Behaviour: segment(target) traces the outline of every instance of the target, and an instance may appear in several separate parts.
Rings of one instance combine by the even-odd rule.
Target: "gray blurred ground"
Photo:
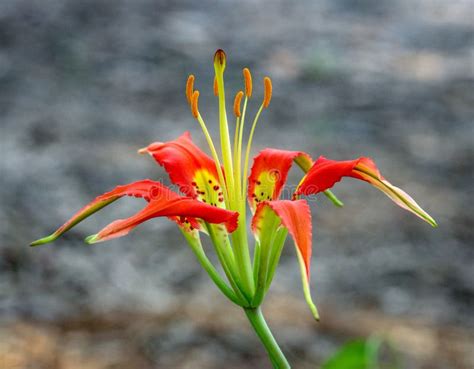
[[[162,219],[146,223],[126,238],[90,247],[81,240],[117,218],[134,213],[143,203],[132,199],[115,204],[75,228],[55,244],[31,250],[27,243],[50,232],[90,199],[118,184],[144,178],[167,178],[162,169],[135,151],[155,140],[169,141],[188,129],[204,148],[204,140],[189,112],[183,93],[187,74],[195,72],[201,95],[199,106],[215,133],[216,102],[212,94],[212,54],[219,47],[228,54],[227,91],[242,89],[241,67],[250,66],[256,82],[255,101],[262,97],[259,82],[266,73],[273,77],[274,98],[257,131],[255,151],[267,146],[306,151],[340,160],[365,155],[375,158],[385,177],[411,194],[441,225],[435,230],[390,203],[383,194],[351,179],[337,185],[335,191],[346,204],[343,209],[334,208],[324,197],[312,203],[314,219],[313,293],[321,310],[322,324],[315,324],[303,302],[293,245],[288,244],[269,298],[264,307],[276,335],[295,368],[314,368],[346,340],[375,333],[388,337],[399,350],[404,368],[473,368],[474,295],[472,186],[473,162],[474,5],[472,1],[399,0],[253,1],[24,1],[0,1],[0,368],[270,368],[267,359],[240,311],[221,297],[199,266],[174,225]],[[289,180],[295,185],[298,173],[295,169]]]

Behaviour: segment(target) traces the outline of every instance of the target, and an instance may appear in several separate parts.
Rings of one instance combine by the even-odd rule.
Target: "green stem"
[[[339,207],[343,207],[343,202],[338,199],[330,190],[325,190],[324,193],[328,199],[332,201],[335,206]]]
[[[240,300],[245,301],[248,305],[250,302],[250,297],[246,295],[244,290],[242,290],[241,285],[235,263],[233,254],[227,237],[227,235],[225,239],[221,240],[216,236],[215,231],[215,225],[209,224],[206,223],[206,227],[219,260],[228,279],[237,296]]]
[[[290,365],[286,359],[279,346],[272,334],[264,318],[260,307],[252,309],[244,309],[247,316],[258,337],[259,337],[265,348],[275,369],[291,369]]]
[[[212,280],[226,297],[236,304],[241,306],[245,306],[246,301],[239,299],[234,292],[225,282],[221,277],[217,271],[207,257],[203,249],[199,239],[188,235],[186,231],[182,230],[183,233],[190,247],[196,256],[199,262],[208,274]]]

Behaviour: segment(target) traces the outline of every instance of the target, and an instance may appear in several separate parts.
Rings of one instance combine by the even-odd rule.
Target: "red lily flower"
[[[178,195],[157,181],[144,180],[118,187],[100,196],[84,207],[51,235],[34,242],[33,246],[53,241],[86,218],[121,197],[132,196],[143,198],[147,203],[143,209],[131,217],[114,221],[96,234],[85,239],[90,244],[126,235],[138,225],[152,218],[164,216],[177,223],[186,240],[203,267],[222,292],[233,302],[243,307],[252,324],[267,349],[275,367],[288,368],[288,364],[264,322],[260,307],[273,279],[288,232],[293,239],[300,267],[304,296],[315,318],[320,318],[312,299],[309,285],[312,248],[312,222],[310,209],[306,200],[298,197],[324,192],[338,207],[343,204],[328,190],[345,176],[368,182],[383,192],[397,204],[436,227],[436,222],[404,191],[394,186],[382,176],[372,160],[364,157],[348,161],[334,161],[321,157],[315,163],[305,152],[264,149],[255,158],[247,180],[247,175],[253,136],[262,111],[270,105],[273,85],[268,77],[264,77],[264,97],[251,127],[246,149],[243,155],[243,136],[247,104],[252,95],[252,79],[249,69],[243,68],[245,88],[236,94],[233,107],[236,123],[232,149],[228,125],[223,74],[226,67],[226,56],[222,50],[217,50],[214,59],[215,78],[213,91],[219,100],[219,122],[222,164],[211,136],[198,108],[199,91],[194,90],[194,76],[189,76],[186,86],[186,96],[193,115],[201,127],[210,149],[210,157],[193,143],[188,132],[173,141],[152,143],[138,152],[150,154],[168,173],[171,180],[185,196]],[[306,173],[289,200],[279,199],[293,161]],[[225,282],[208,259],[200,242],[199,230],[208,234],[230,285]],[[255,240],[252,261],[247,236],[246,204],[248,200],[253,215],[251,227]]]
[[[211,152],[210,157],[194,144],[188,131],[177,139],[167,142],[156,142],[138,151],[150,155],[165,169],[171,180],[185,196],[178,195],[158,182],[145,180],[118,187],[98,197],[79,211],[68,221],[51,235],[32,243],[37,245],[53,241],[84,219],[123,196],[142,197],[148,202],[143,209],[129,218],[114,221],[95,235],[86,238],[87,242],[94,243],[126,235],[138,225],[152,218],[164,216],[176,222],[201,264],[224,294],[235,303],[243,307],[255,327],[261,327],[261,321],[253,315],[259,308],[270,286],[288,233],[293,239],[300,268],[305,298],[314,316],[318,319],[318,312],[312,300],[309,285],[312,248],[312,222],[309,204],[300,196],[324,193],[339,207],[343,204],[328,190],[344,177],[351,177],[368,182],[389,196],[396,204],[413,213],[434,226],[436,222],[404,191],[394,186],[382,176],[372,160],[364,157],[348,161],[334,161],[321,157],[314,163],[310,155],[300,151],[289,151],[266,148],[255,157],[247,180],[247,175],[253,137],[260,115],[270,104],[272,93],[272,84],[268,77],[264,78],[264,96],[251,127],[245,153],[243,149],[243,137],[247,104],[252,95],[252,77],[247,67],[243,71],[245,88],[237,93],[234,100],[235,132],[231,145],[225,101],[224,72],[226,65],[225,53],[219,49],[214,56],[215,79],[214,92],[219,100],[219,126],[222,157],[218,155],[213,141],[198,107],[199,91],[194,90],[194,76],[189,76],[186,86],[186,96],[193,115],[201,127]],[[201,245],[198,230],[209,235],[230,286],[221,277],[207,257]],[[290,168],[294,162],[306,173],[289,200],[280,200]],[[252,260],[248,241],[246,212],[247,200],[253,215],[251,226],[255,239]],[[280,362],[281,358],[273,357],[275,363]]]

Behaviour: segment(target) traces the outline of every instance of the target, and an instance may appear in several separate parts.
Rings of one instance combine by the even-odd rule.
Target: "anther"
[[[191,74],[188,78],[186,84],[186,96],[188,103],[191,103],[191,99],[193,94],[194,84],[195,77]]]
[[[246,97],[250,98],[252,94],[252,77],[249,69],[244,67],[243,72],[245,87],[245,93]]]
[[[263,107],[266,108],[269,106],[272,96],[272,83],[270,78],[269,77],[265,77],[264,80],[264,90]]]
[[[241,115],[240,107],[241,105],[241,101],[244,94],[242,91],[239,91],[236,95],[234,101],[234,107],[233,105],[234,110],[234,114],[236,117],[240,117]]]
[[[214,77],[213,90],[215,96],[218,96],[218,84],[217,79],[218,78]]]
[[[192,113],[195,118],[198,118],[199,115],[198,106],[199,90],[198,92],[197,90],[193,92],[191,99],[191,109]]]

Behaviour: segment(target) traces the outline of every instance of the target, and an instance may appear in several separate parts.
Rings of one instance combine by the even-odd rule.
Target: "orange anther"
[[[239,91],[236,95],[234,101],[234,107],[233,105],[234,110],[234,114],[236,117],[240,117],[241,115],[240,107],[241,105],[241,101],[244,94],[243,91]]]
[[[192,113],[195,118],[198,118],[199,113],[198,109],[198,105],[199,91],[198,92],[197,90],[193,92],[191,99],[191,109]]]
[[[272,83],[270,78],[269,77],[265,77],[264,80],[264,93],[263,104],[264,108],[267,108],[269,106],[272,96]]]
[[[188,103],[191,103],[191,99],[193,94],[194,82],[195,78],[194,75],[190,74],[188,78],[186,84],[186,96]]]
[[[250,98],[252,94],[252,77],[249,69],[244,67],[243,72],[245,87],[245,93],[246,97]]]

